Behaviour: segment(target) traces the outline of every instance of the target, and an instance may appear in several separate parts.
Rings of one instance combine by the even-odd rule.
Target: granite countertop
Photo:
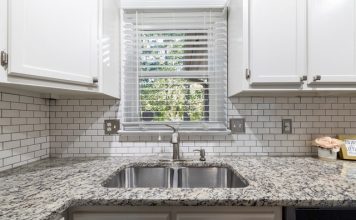
[[[177,206],[181,205],[198,206],[297,206],[325,206],[356,207],[356,162],[338,161],[333,162],[310,158],[276,157],[243,157],[207,158],[205,165],[229,166],[239,173],[250,183],[247,188],[221,189],[196,188],[192,189],[159,189],[139,188],[133,189],[105,188],[100,184],[118,170],[130,165],[138,165],[145,166],[160,163],[157,159],[146,157],[135,158],[111,157],[110,158],[68,159],[46,159],[21,167],[0,173],[0,219],[5,220],[12,219],[54,219],[70,207],[97,205],[113,206],[132,205],[136,206],[149,205]],[[203,165],[203,162],[195,161],[189,163],[196,166]]]

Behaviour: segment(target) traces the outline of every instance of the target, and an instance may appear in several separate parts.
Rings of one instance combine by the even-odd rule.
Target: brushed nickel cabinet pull
[[[251,73],[250,69],[245,69],[245,77],[247,80],[251,78]]]
[[[6,68],[8,64],[8,55],[5,51],[1,51],[1,59],[0,57],[1,61],[1,66],[5,67]]]

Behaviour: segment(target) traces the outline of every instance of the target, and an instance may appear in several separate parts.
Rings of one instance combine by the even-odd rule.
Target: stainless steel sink
[[[243,179],[239,176],[234,173],[231,169],[223,167],[185,167],[178,170],[178,175],[179,179],[178,183],[178,187],[185,188],[238,188],[247,186],[247,181]]]
[[[234,172],[230,168],[222,167],[129,167],[112,176],[102,184],[104,187],[115,188],[240,188],[245,187],[249,184],[246,180]]]
[[[113,176],[103,183],[105,187],[114,188],[169,188],[171,187],[170,183],[170,179],[172,175],[171,168],[161,167],[152,167],[154,168],[146,167],[130,167],[120,171],[118,174]]]

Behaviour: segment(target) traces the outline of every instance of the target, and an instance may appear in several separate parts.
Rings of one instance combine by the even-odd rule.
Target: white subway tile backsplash
[[[49,156],[49,100],[36,97],[27,96],[14,94],[10,94],[2,92],[0,97],[0,110],[1,114],[0,123],[0,170],[4,170],[25,164],[37,160],[44,158]]]
[[[240,97],[231,99],[228,105],[228,112],[229,118],[242,117],[246,119],[246,134],[223,136],[182,136],[183,151],[188,155],[194,155],[191,151],[197,147],[204,147],[208,154],[213,155],[291,155],[299,156],[315,154],[310,145],[311,139],[320,135],[334,135],[356,131],[351,122],[355,120],[356,111],[353,109],[356,102],[353,97]],[[114,100],[57,100],[50,103],[51,121],[55,126],[51,125],[50,134],[56,137],[51,142],[51,148],[65,148],[61,150],[51,150],[51,156],[58,157],[108,155],[142,155],[161,151],[161,145],[167,151],[171,151],[169,143],[158,142],[157,136],[105,136],[103,130],[103,120],[116,117],[120,116],[118,101]],[[289,135],[281,134],[281,122],[283,118],[293,119],[293,134]],[[169,137],[164,137],[164,141],[168,141]],[[63,146],[63,142],[72,142]],[[78,152],[77,148],[86,149]],[[78,137],[71,136],[72,132]]]
[[[4,150],[0,151],[0,159],[11,157],[13,152],[10,150]],[[3,161],[2,159],[1,161]]]
[[[34,98],[32,97],[24,96],[20,96],[20,102],[30,104],[30,103],[34,103]]]
[[[17,102],[19,102],[20,98],[20,96],[18,95],[3,93],[2,94],[2,101]]]
[[[17,163],[21,162],[21,158],[20,155],[15,156],[9,157],[3,159],[4,162],[4,166],[13,165]]]
[[[1,93],[0,104],[0,171],[50,156],[62,157],[123,156],[152,155],[163,152],[169,156],[172,151],[168,136],[162,136],[163,141],[158,141],[158,135],[130,136],[109,136],[104,134],[103,125],[105,119],[120,118],[120,103],[116,100],[48,100],[40,98],[13,94]],[[296,156],[302,156],[315,154],[315,149],[311,147],[311,140],[321,135],[355,134],[356,109],[356,99],[352,97],[236,97],[228,101],[228,118],[240,117],[246,118],[246,134],[234,134],[226,136],[202,136],[198,135],[182,136],[182,151],[186,155],[199,157],[193,153],[194,149],[204,148],[208,155],[228,155],[232,156],[247,155]],[[281,134],[281,119],[293,119],[293,134]]]

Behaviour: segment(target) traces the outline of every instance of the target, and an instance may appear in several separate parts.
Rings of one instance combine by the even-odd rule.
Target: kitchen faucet
[[[172,143],[173,147],[173,155],[172,159],[174,160],[178,160],[182,159],[180,157],[180,136],[177,128],[176,128],[172,126],[167,124],[163,124],[163,125],[168,127],[172,129],[173,131],[171,138],[170,143]]]

